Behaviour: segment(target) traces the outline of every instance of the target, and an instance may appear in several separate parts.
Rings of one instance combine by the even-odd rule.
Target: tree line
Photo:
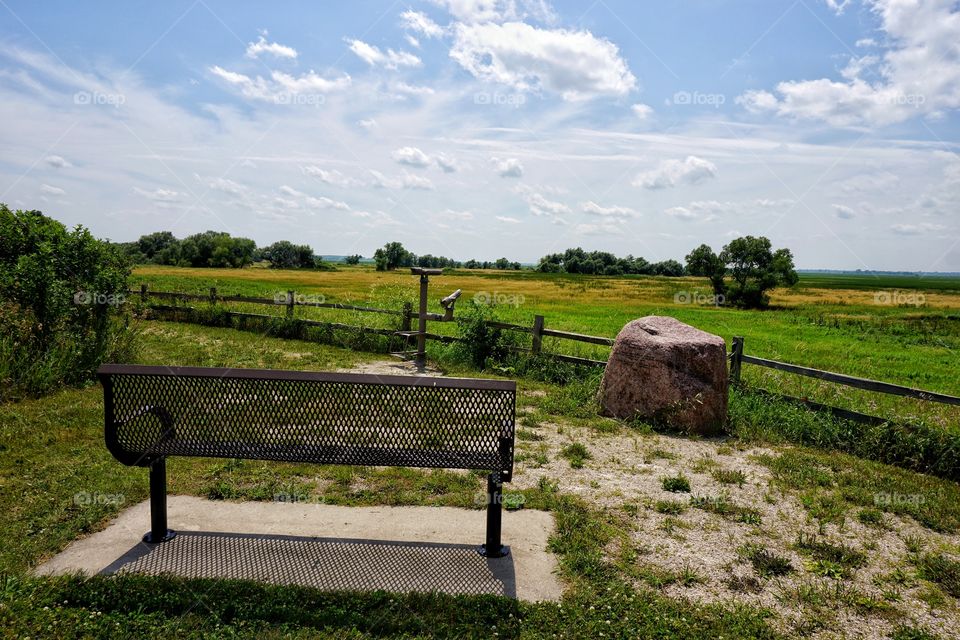
[[[462,262],[450,258],[428,254],[419,256],[409,251],[399,242],[390,242],[373,253],[377,271],[383,271],[409,267],[440,268],[492,269],[511,270],[521,270],[521,264],[503,257],[493,261],[480,261],[473,259]]]
[[[301,268],[331,268],[315,255],[311,246],[283,240],[264,247],[258,247],[253,240],[241,237],[234,237],[225,232],[209,231],[192,235],[180,240],[167,230],[143,235],[136,241],[116,244],[135,264],[154,264],[189,267],[242,268],[255,262],[268,261],[272,268],[290,269]]]

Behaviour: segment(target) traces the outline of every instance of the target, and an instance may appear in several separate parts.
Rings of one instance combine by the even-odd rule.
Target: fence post
[[[146,302],[147,296],[148,285],[143,282],[140,286],[140,294],[141,302],[144,303]]]
[[[211,304],[215,304],[217,300],[217,288],[215,287],[210,287],[209,292],[210,302]]]
[[[540,315],[535,315],[532,330],[532,351],[535,355],[541,353],[542,347],[542,333],[544,326],[544,316]]]
[[[732,384],[736,385],[740,385],[742,359],[744,348],[744,338],[741,336],[733,336],[730,364],[730,379]]]
[[[295,291],[291,290],[287,291],[286,306],[286,316],[288,319],[292,319],[294,315],[295,295]]]

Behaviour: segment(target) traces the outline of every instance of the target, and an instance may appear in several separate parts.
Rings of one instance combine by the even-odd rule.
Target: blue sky
[[[18,208],[37,208],[69,224],[83,224],[100,236],[124,241],[161,228],[182,236],[208,229],[225,230],[265,244],[282,238],[311,244],[318,253],[368,254],[387,241],[399,240],[417,253],[530,261],[572,245],[658,259],[679,258],[704,241],[718,249],[737,234],[768,235],[777,246],[789,246],[801,267],[960,271],[960,159],[957,142],[960,102],[960,10],[952,0],[868,0],[584,2],[533,0],[432,0],[400,2],[247,3],[217,2],[36,3],[0,1],[0,200]]]

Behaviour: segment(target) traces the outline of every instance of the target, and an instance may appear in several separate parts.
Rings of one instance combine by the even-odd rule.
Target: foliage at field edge
[[[100,363],[107,359],[123,359],[132,353],[134,336],[130,315],[123,305],[130,269],[129,263],[117,250],[94,238],[83,226],[68,231],[65,226],[37,211],[13,211],[0,203],[0,390],[0,400],[41,394],[61,385],[77,385],[89,380]]]

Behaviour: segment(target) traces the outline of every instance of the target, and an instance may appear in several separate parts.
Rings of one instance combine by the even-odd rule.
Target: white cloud
[[[431,165],[431,159],[428,155],[418,148],[414,147],[402,147],[393,151],[392,156],[395,161],[401,164],[423,168]]]
[[[537,192],[529,192],[523,196],[529,206],[531,213],[537,216],[553,217],[572,212],[571,209],[565,204],[558,202],[549,200],[541,194]]]
[[[41,192],[48,195],[59,196],[65,195],[65,190],[59,187],[54,186],[47,184],[42,184],[40,188]]]
[[[404,38],[410,46],[414,47],[419,49],[421,47],[421,43],[417,38],[410,34],[405,34]]]
[[[266,53],[279,58],[296,59],[299,53],[293,48],[273,42],[268,42],[261,35],[256,43],[249,43],[245,55],[249,58],[257,59],[261,53]]]
[[[64,168],[72,166],[71,164],[62,157],[58,155],[49,155],[44,158],[45,162],[52,167],[57,168]]]
[[[307,194],[287,185],[283,185],[278,189],[282,193],[296,199],[295,201],[284,201],[284,206],[291,208],[298,208],[302,203],[306,208],[313,209],[335,209],[345,211],[350,210],[350,207],[344,202],[331,199],[324,196],[317,197]]]
[[[340,187],[349,187],[358,185],[359,181],[346,176],[339,171],[335,170],[326,170],[320,167],[313,165],[309,165],[301,167],[302,171],[307,175],[318,178],[324,183]]]
[[[375,46],[359,40],[348,40],[350,50],[370,66],[381,66],[388,69],[396,69],[400,67],[416,67],[421,66],[422,62],[420,58],[408,52],[389,49],[385,52]]]
[[[222,192],[231,195],[238,196],[242,195],[247,191],[246,187],[226,178],[221,177],[215,178],[204,178],[199,175],[195,174],[194,177],[203,184],[208,189]]]
[[[646,104],[640,103],[632,105],[631,109],[636,116],[641,120],[647,120],[655,113],[652,107]]]
[[[639,174],[632,183],[635,186],[640,186],[647,189],[661,189],[683,185],[695,185],[715,177],[717,172],[717,167],[710,161],[691,155],[682,161],[674,159],[662,161],[657,169]]]
[[[696,220],[700,217],[697,213],[686,207],[680,206],[672,207],[665,210],[666,215],[685,221],[691,221]]]
[[[838,218],[843,219],[853,219],[856,215],[855,211],[850,207],[845,205],[839,204],[831,204],[834,211],[834,215]]]
[[[898,123],[918,116],[939,117],[946,111],[960,108],[960,62],[957,55],[957,44],[960,40],[960,10],[949,0],[918,2],[899,0],[864,0],[866,4],[880,20],[880,27],[890,44],[879,58],[868,56],[861,58],[853,56],[841,72],[842,80],[821,79],[780,82],[775,89],[776,94],[763,90],[748,91],[736,100],[753,113],[770,113],[793,119],[819,120],[838,127],[859,125],[882,126]],[[834,9],[841,10],[847,4],[828,0]]]
[[[574,233],[578,235],[623,235],[624,229],[620,224],[613,222],[601,222],[599,223],[578,224],[574,229]]]
[[[411,10],[407,10],[400,15],[402,27],[428,38],[435,38],[442,37],[445,32],[444,28],[436,23],[423,13]]]
[[[495,216],[495,219],[501,222],[508,224],[519,224],[522,222],[518,219],[513,217],[505,216]]]
[[[218,66],[212,66],[209,71],[232,86],[239,88],[244,97],[280,104],[288,102],[291,95],[313,93],[323,94],[345,88],[351,84],[351,78],[346,74],[338,78],[330,79],[320,76],[312,70],[300,76],[296,76],[273,70],[270,81],[260,76],[253,78],[246,75],[224,69]]]
[[[639,214],[634,210],[628,207],[618,206],[614,206],[604,207],[592,201],[587,201],[580,204],[582,212],[592,215],[613,218],[624,218],[635,217]]]
[[[930,223],[923,223],[919,224],[897,224],[891,225],[890,229],[895,233],[899,235],[918,235],[935,232],[943,231],[947,228],[942,225]]]
[[[402,189],[427,190],[433,190],[435,185],[427,178],[407,173],[397,177],[389,177],[376,170],[369,170],[373,178],[372,186],[393,190]]]
[[[439,168],[446,173],[452,173],[457,172],[460,168],[458,161],[450,155],[441,152],[435,155],[434,160]]]
[[[181,194],[173,190],[159,188],[152,190],[146,190],[134,186],[133,191],[140,195],[156,202],[172,203],[181,201]]]
[[[491,158],[492,162],[495,164],[495,168],[499,176],[504,177],[514,177],[518,178],[522,176],[524,171],[524,168],[521,162],[515,158],[507,158],[503,159],[495,158]]]
[[[484,81],[502,83],[520,91],[536,91],[545,90],[560,93],[567,101],[602,95],[622,96],[634,89],[637,83],[616,45],[587,31],[550,30],[538,28],[522,22],[511,22],[503,24],[486,23],[478,24],[457,24],[450,56],[472,75]]]
[[[557,19],[553,9],[546,0],[430,0],[436,5],[442,7],[456,19],[463,22],[474,23],[500,22],[510,20],[517,20],[529,18],[549,23]]]
[[[368,131],[370,131],[376,128],[377,124],[376,120],[372,118],[367,119],[360,119],[357,123],[360,127]]]
[[[851,0],[825,0],[825,2],[830,9],[838,15],[841,15],[845,9],[849,4]]]

